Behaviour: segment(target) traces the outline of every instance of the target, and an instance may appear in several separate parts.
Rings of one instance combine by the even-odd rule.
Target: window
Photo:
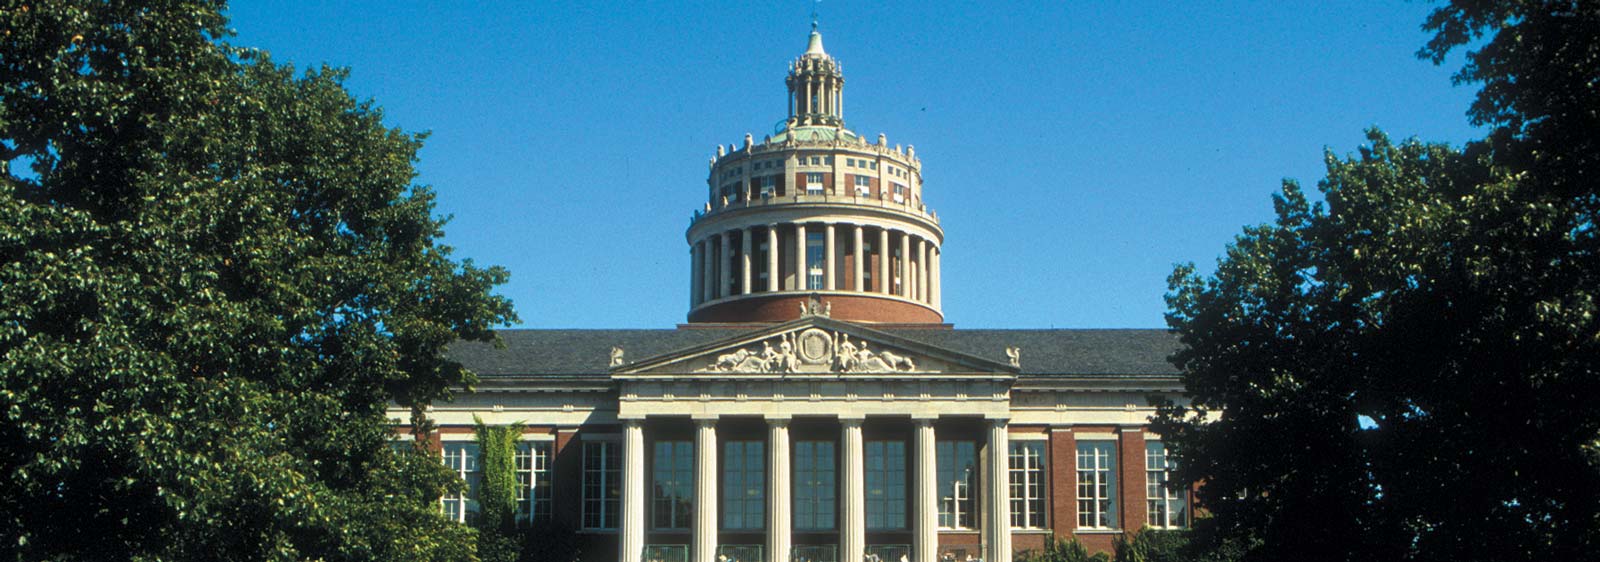
[[[654,448],[653,471],[653,526],[659,529],[686,529],[690,527],[692,515],[693,473],[693,443],[688,441],[657,441]]]
[[[856,167],[856,160],[852,158],[847,158],[846,161],[846,166],[849,167]]]
[[[893,198],[895,202],[900,203],[904,202],[906,198],[906,186],[896,183],[893,186]]]
[[[819,156],[811,156],[810,159],[810,164],[816,166],[822,165],[822,158]]]
[[[723,504],[722,523],[724,529],[735,530],[756,530],[764,528],[764,486],[765,480],[764,443],[760,441],[728,441],[724,443],[722,479],[723,486],[721,499]],[[740,558],[741,561],[759,561],[759,558]]]
[[[764,176],[759,179],[760,183],[760,196],[763,198],[769,198],[774,195],[775,191],[777,176],[768,175],[770,176]]]
[[[1115,441],[1083,441],[1077,445],[1077,487],[1079,528],[1113,528],[1117,520],[1115,496],[1116,490]]]
[[[1172,466],[1163,443],[1159,441],[1146,441],[1146,450],[1147,524],[1152,527],[1161,528],[1180,528],[1187,525],[1187,510],[1186,493],[1182,490],[1173,490],[1168,487]]]
[[[763,558],[763,547],[760,545],[719,545],[717,548],[717,561],[722,562],[762,562]]]
[[[975,463],[975,446],[973,441],[936,441],[937,493],[939,497],[939,527],[949,529],[974,529],[974,504],[970,492],[976,470]]]
[[[583,481],[582,485],[583,507],[582,519],[584,529],[617,529],[620,511],[621,489],[621,462],[618,443],[611,441],[583,441]]]
[[[515,455],[515,463],[517,474],[517,510],[516,517],[518,521],[535,522],[549,521],[551,514],[552,485],[550,467],[551,442],[531,442],[526,441],[518,443]]]
[[[824,233],[814,232],[808,232],[806,238],[806,285],[809,290],[821,290],[825,288],[825,270],[828,266],[825,246]]]
[[[1015,528],[1045,528],[1044,487],[1045,478],[1044,461],[1044,441],[1013,441],[1010,446],[1009,464],[1010,470],[1009,494],[1010,498],[1011,526]]]
[[[870,195],[870,178],[866,176],[856,175],[854,178],[854,182],[855,194],[862,197]]]
[[[877,170],[877,164],[874,160],[874,162],[869,162],[869,168],[872,170]]]
[[[793,496],[794,501],[793,528],[797,530],[829,530],[835,527],[835,456],[834,443],[830,441],[796,441],[794,448]]]
[[[906,528],[906,464],[905,441],[870,441],[865,443],[865,501],[866,529],[871,530],[896,530]]]
[[[478,490],[481,485],[481,472],[479,466],[479,445],[472,442],[445,442],[442,449],[444,465],[455,473],[467,484],[459,493],[447,493],[442,500],[444,513],[451,521],[474,523],[479,515]]]
[[[823,173],[812,172],[806,174],[806,191],[807,195],[822,195],[824,192]]]
[[[823,157],[823,163],[826,165],[832,165],[834,162],[833,156],[830,155]]]

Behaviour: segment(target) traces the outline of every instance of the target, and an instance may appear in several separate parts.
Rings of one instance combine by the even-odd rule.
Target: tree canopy
[[[229,45],[223,2],[199,0],[10,0],[0,5],[0,443],[0,554],[0,558],[24,560],[469,560],[472,532],[443,520],[436,500],[453,479],[436,461],[389,446],[393,428],[384,413],[391,402],[415,408],[414,421],[425,428],[420,408],[475,379],[442,353],[453,340],[492,340],[492,327],[515,320],[508,300],[490,293],[508,274],[450,258],[430,188],[416,184],[413,166],[423,136],[387,127],[377,106],[355,100],[342,85],[344,71],[324,68],[301,73],[258,52]]]
[[[1418,55],[1442,64],[1456,48],[1471,48],[1457,81],[1484,85],[1468,114],[1491,133],[1461,149],[1411,140],[1396,143],[1375,129],[1356,155],[1326,157],[1327,175],[1318,185],[1325,202],[1315,203],[1292,181],[1274,199],[1277,221],[1244,229],[1208,277],[1181,265],[1170,279],[1168,320],[1185,345],[1175,357],[1191,396],[1191,407],[1165,406],[1154,424],[1177,458],[1181,481],[1203,482],[1198,498],[1212,516],[1196,523],[1203,545],[1243,549],[1250,560],[1480,560],[1589,559],[1600,546],[1600,410],[1592,402],[1600,392],[1600,253],[1596,232],[1597,142],[1600,119],[1600,1],[1456,0],[1435,10],[1423,27],[1436,35]]]

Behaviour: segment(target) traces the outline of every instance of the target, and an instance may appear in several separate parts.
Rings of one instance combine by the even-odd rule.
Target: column
[[[740,285],[742,294],[748,294],[752,293],[751,280],[752,276],[751,269],[752,238],[754,233],[754,227],[746,227],[741,232],[741,250],[740,261],[741,281]]]
[[[644,443],[642,429],[643,420],[637,419],[625,419],[623,461],[623,486],[621,532],[619,562],[641,562],[645,538],[645,515],[646,511]]]
[[[929,245],[927,240],[919,238],[917,243],[919,262],[918,261],[919,271],[917,276],[918,284],[918,297],[920,301],[931,304],[932,300],[930,297],[929,290],[931,284],[929,280],[929,271],[931,271],[928,260],[929,258]]]
[[[836,285],[835,272],[836,268],[835,255],[835,233],[836,229],[834,223],[829,223],[825,225],[825,243],[824,252],[825,258],[824,262],[825,270],[825,290],[836,290]]]
[[[864,559],[865,549],[864,447],[862,430],[863,418],[845,418],[840,420],[843,427],[843,448],[842,501],[839,562],[858,562]]]
[[[917,562],[938,562],[937,544],[938,508],[937,501],[935,432],[932,418],[917,418],[915,433],[915,467],[912,532],[912,561]]]
[[[776,292],[780,290],[779,265],[779,238],[777,224],[767,224],[768,241],[767,286],[767,292]]]
[[[700,283],[702,287],[702,302],[707,302],[715,299],[715,275],[714,271],[715,259],[715,250],[711,238],[707,237],[700,242],[702,257],[701,279]]]
[[[796,277],[796,283],[793,290],[801,291],[807,289],[806,278],[807,274],[806,265],[806,226],[802,223],[795,224],[796,240],[795,246],[796,250],[794,258]]]
[[[791,479],[789,433],[789,419],[768,419],[768,464],[770,468],[767,514],[767,562],[788,562],[791,549],[792,486]]]
[[[942,310],[941,260],[942,252],[941,248],[935,246],[930,253],[931,264],[930,273],[932,305],[937,309]]]
[[[721,252],[718,259],[719,283],[717,292],[720,297],[732,296],[733,270],[731,266],[732,246],[732,231],[725,231],[720,234],[721,244]]]
[[[901,254],[902,258],[899,271],[901,282],[901,289],[898,294],[909,299],[911,291],[911,244],[910,244],[912,236],[909,232],[901,234]]]
[[[719,482],[717,466],[716,418],[695,419],[696,429],[694,445],[696,457],[695,464],[696,477],[694,485],[695,500],[692,533],[691,562],[715,562],[716,555],[718,526],[717,517],[718,512],[717,489]]]
[[[989,419],[988,424],[988,454],[985,460],[984,521],[983,521],[985,541],[990,546],[984,562],[1011,562],[1011,541],[1009,509],[1009,447],[1007,419]]]
[[[866,288],[864,282],[864,252],[863,248],[864,242],[864,227],[858,224],[853,226],[853,268],[852,277],[854,290],[858,292],[865,292]]]
[[[691,246],[691,281],[690,286],[691,306],[697,306],[701,301],[701,280],[700,276],[702,267],[701,262],[702,256],[699,243],[693,243]]]
[[[889,273],[889,265],[891,261],[889,246],[889,230],[880,227],[879,232],[879,239],[878,252],[879,256],[878,281],[880,292],[887,294],[892,294],[892,280]]]

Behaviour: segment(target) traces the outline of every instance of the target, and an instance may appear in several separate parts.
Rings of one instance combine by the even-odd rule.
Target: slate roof
[[[1003,363],[1007,361],[1003,350],[1008,346],[1021,347],[1021,375],[1086,375],[1175,376],[1179,373],[1166,359],[1179,348],[1178,337],[1165,330],[1137,329],[1092,329],[988,330],[892,329],[882,330],[909,339]],[[617,330],[548,329],[514,329],[498,331],[505,348],[474,342],[460,342],[451,347],[449,355],[486,379],[498,376],[607,376],[610,348],[621,345],[630,362],[742,335],[757,328],[699,328],[691,329]]]

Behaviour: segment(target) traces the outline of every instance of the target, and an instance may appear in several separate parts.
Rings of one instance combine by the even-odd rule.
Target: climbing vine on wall
[[[515,517],[518,485],[515,458],[523,427],[520,422],[504,426],[490,426],[474,416],[476,439],[479,445],[479,466],[482,476],[481,486],[478,492],[481,517],[479,525],[479,556],[484,562],[516,560],[519,552]]]

